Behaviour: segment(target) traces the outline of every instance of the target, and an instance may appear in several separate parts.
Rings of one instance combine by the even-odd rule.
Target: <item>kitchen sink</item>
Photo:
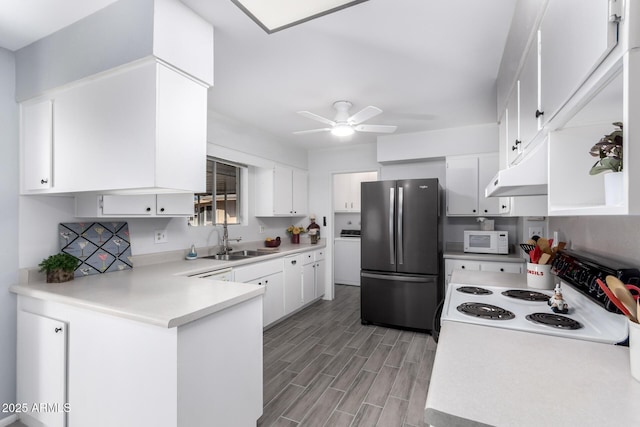
[[[202,257],[202,258],[228,261],[241,260],[258,256],[265,255],[265,253],[255,250],[240,250],[238,251],[234,251],[227,254],[219,254],[208,256]]]
[[[208,256],[203,257],[201,258],[207,259],[211,259],[229,261],[241,260],[246,259],[251,257],[239,254],[233,254],[229,253],[231,254],[219,254]]]
[[[230,252],[230,254],[228,255],[236,256],[251,257],[264,255],[267,253],[255,250],[242,250],[240,251],[236,251]]]

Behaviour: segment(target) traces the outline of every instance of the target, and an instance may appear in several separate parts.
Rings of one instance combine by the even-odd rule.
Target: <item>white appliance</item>
[[[480,230],[464,230],[464,252],[490,254],[509,254],[508,231],[500,231],[494,230],[490,231]]]
[[[564,313],[557,313],[552,310],[548,303],[554,291],[525,288],[484,285],[476,286],[463,285],[452,282],[448,285],[441,318],[441,322],[460,322],[492,327],[612,344],[626,343],[628,335],[628,321],[608,298],[597,282],[611,275],[617,277],[625,283],[638,286],[640,282],[640,270],[617,261],[586,253],[570,250],[562,250],[554,257],[551,272],[555,277],[555,282],[560,284],[563,298],[568,305],[568,311]]]
[[[226,269],[221,269],[203,273],[191,276],[190,277],[202,278],[203,279],[221,281],[233,281],[234,279],[233,272],[231,268],[224,268]]]
[[[447,292],[441,320],[467,323],[563,337],[613,344],[624,341],[628,335],[627,318],[621,315],[609,312],[581,294],[570,285],[565,283],[561,285],[564,299],[569,305],[568,314],[554,314],[546,301],[553,295],[553,291],[485,286],[468,286],[450,283]],[[532,301],[519,299],[503,294],[511,292],[526,294]],[[541,314],[547,316],[552,324],[536,323]],[[469,313],[463,310],[469,309]]]

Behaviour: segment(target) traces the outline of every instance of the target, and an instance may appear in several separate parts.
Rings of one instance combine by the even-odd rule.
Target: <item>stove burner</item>
[[[541,325],[550,326],[554,328],[568,330],[574,330],[582,328],[584,326],[579,322],[574,320],[568,317],[556,314],[548,313],[534,313],[526,316],[526,319],[534,323],[541,324]]]
[[[502,292],[502,295],[513,298],[521,300],[530,301],[543,301],[547,302],[551,296],[539,292],[521,289],[513,289]]]
[[[462,304],[457,307],[458,311],[464,314],[480,318],[494,320],[507,320],[514,319],[515,315],[511,312],[500,307],[484,303],[471,302]]]
[[[485,289],[480,287],[470,286],[464,286],[456,288],[457,291],[463,293],[477,295],[489,295],[493,293],[491,290]]]

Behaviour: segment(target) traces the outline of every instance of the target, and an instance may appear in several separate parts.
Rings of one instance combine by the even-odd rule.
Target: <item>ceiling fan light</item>
[[[355,131],[350,125],[346,124],[337,124],[332,128],[331,133],[332,135],[340,137],[353,135]]]

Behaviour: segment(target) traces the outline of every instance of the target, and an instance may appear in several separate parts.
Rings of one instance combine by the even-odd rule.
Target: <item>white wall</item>
[[[628,263],[636,268],[640,268],[640,216],[586,216],[584,217],[549,217],[549,234],[552,235],[553,231],[560,231],[571,249],[581,250],[594,254]]]
[[[8,287],[17,282],[18,270],[18,202],[18,109],[14,100],[15,92],[15,59],[12,53],[0,47],[0,170],[2,174],[0,181],[0,234],[3,240],[3,246],[0,258],[0,403],[16,403],[16,379],[15,375],[16,359],[16,300],[15,295],[8,292]],[[0,420],[12,414],[0,412]]]

